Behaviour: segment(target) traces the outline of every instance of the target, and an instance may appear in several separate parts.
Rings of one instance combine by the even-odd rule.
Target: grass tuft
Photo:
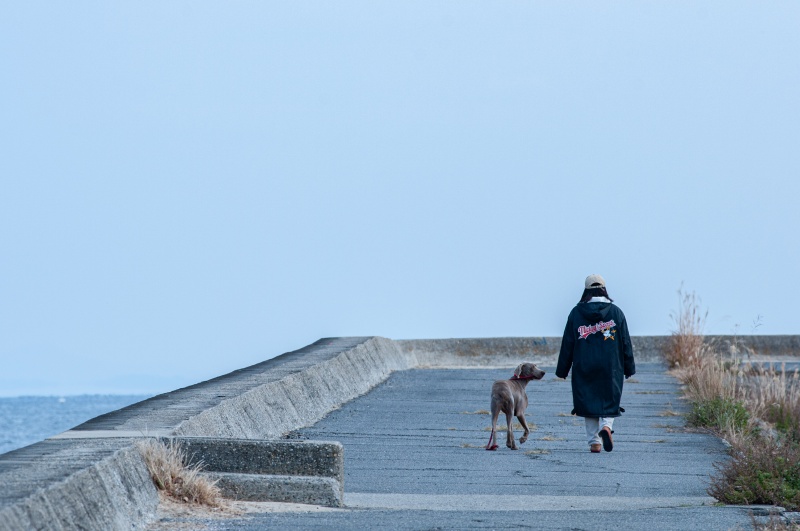
[[[672,407],[670,403],[667,409],[658,414],[659,416],[664,417],[674,417],[681,416],[681,413],[672,409]]]
[[[213,507],[221,506],[221,492],[215,484],[200,475],[202,465],[187,466],[187,457],[184,450],[180,445],[173,442],[165,443],[155,439],[146,439],[137,442],[136,446],[143,458],[153,481],[158,490],[162,491],[171,498],[180,502],[205,505]]]
[[[528,450],[524,452],[524,455],[546,455],[551,453],[551,451],[547,449],[531,449],[533,450]]]
[[[558,437],[554,435],[550,434],[538,438],[540,439],[537,440],[548,441],[565,441],[566,439],[567,438]]]

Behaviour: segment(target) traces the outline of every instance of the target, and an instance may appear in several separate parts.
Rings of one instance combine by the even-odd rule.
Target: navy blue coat
[[[612,303],[600,302],[578,303],[568,317],[562,341],[556,372],[557,377],[566,378],[572,368],[573,414],[584,417],[620,417],[620,403],[624,379],[635,374],[634,355],[626,320],[622,311]]]

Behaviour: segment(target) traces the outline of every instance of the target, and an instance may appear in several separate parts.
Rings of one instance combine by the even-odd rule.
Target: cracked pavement
[[[490,434],[489,398],[492,381],[511,377],[512,369],[415,369],[396,372],[368,393],[342,406],[314,425],[289,435],[298,438],[341,441],[345,448],[345,509],[328,511],[293,509],[284,511],[272,503],[269,511],[227,520],[193,521],[209,529],[263,529],[276,528],[355,529],[382,527],[409,529],[519,528],[554,529],[750,529],[751,521],[746,508],[718,506],[705,492],[714,463],[725,459],[724,443],[711,435],[684,430],[685,406],[680,397],[679,387],[659,363],[640,363],[637,374],[625,383],[622,404],[626,411],[615,423],[614,452],[589,453],[582,418],[568,415],[572,407],[570,382],[555,378],[553,367],[542,367],[548,375],[527,385],[529,404],[526,417],[533,432],[517,452],[504,447],[505,435],[500,433],[501,448],[493,452],[483,450]],[[514,430],[517,440],[523,430]]]

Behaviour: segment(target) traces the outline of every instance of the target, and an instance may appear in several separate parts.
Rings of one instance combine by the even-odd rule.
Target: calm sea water
[[[148,398],[148,395],[80,395],[66,397],[36,396],[0,398],[0,454],[34,443],[67,430],[97,416]]]

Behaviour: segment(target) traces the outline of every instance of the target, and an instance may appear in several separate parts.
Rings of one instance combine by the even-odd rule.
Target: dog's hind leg
[[[520,444],[524,443],[527,441],[530,431],[525,418],[524,413],[516,416],[524,430],[524,434],[519,439]]]
[[[490,438],[488,443],[485,450],[497,450],[498,447],[496,439],[496,428],[500,410],[492,402],[492,422]]]
[[[513,450],[517,450],[518,449],[513,435],[512,426],[513,415],[510,413],[506,413],[507,427],[507,447]]]

